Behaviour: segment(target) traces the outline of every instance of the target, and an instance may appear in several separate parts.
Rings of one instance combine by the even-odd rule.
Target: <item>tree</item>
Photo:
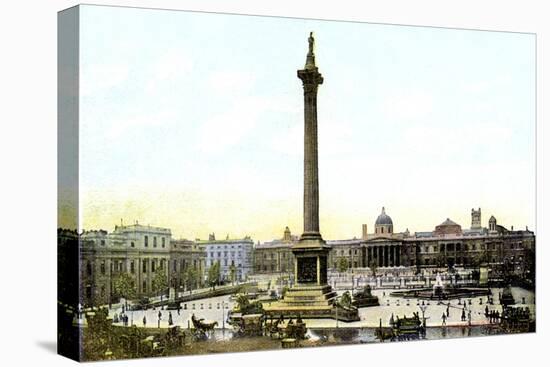
[[[218,261],[211,265],[208,271],[208,277],[207,279],[208,283],[212,288],[212,290],[215,290],[215,286],[219,284],[220,278],[220,262]]]
[[[187,289],[191,291],[195,288],[197,280],[198,280],[198,273],[194,268],[190,267],[185,271],[184,277]]]
[[[488,262],[488,255],[486,251],[482,251],[474,256],[472,259],[472,264],[475,266],[473,267],[478,267]]]
[[[534,249],[527,249],[525,252],[523,268],[523,279],[529,281],[532,286],[536,285],[535,284],[536,274],[536,255]]]
[[[229,269],[230,274],[230,278],[232,285],[234,285],[236,278],[236,268],[234,264],[231,264],[230,268]]]
[[[117,298],[124,298],[126,306],[127,308],[127,300],[136,298],[137,293],[136,290],[135,282],[132,276],[127,273],[119,273],[113,280],[112,284],[113,290],[113,295]]]
[[[338,272],[342,273],[347,271],[349,266],[347,258],[343,257],[342,257],[338,259],[337,268]]]
[[[444,253],[442,252],[441,252],[436,255],[435,259],[434,259],[436,264],[439,268],[447,266],[447,259]]]
[[[168,281],[166,273],[163,269],[158,269],[154,276],[152,280],[152,284],[153,292],[154,292],[161,295],[161,301],[162,299],[162,294],[166,289],[168,286]]]

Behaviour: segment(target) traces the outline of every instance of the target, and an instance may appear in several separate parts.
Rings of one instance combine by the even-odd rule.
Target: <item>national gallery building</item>
[[[375,269],[381,271],[414,270],[445,267],[474,267],[485,264],[491,269],[506,267],[508,271],[519,275],[524,273],[534,260],[535,236],[533,232],[527,229],[523,230],[508,229],[498,224],[496,218],[491,216],[486,227],[481,226],[481,209],[471,211],[471,226],[467,230],[448,218],[431,231],[411,233],[407,231],[394,234],[392,220],[383,207],[381,213],[376,219],[373,233],[368,233],[366,224],[363,224],[361,237],[347,240],[327,240],[332,249],[329,256],[329,266],[335,270],[340,268],[365,269]],[[293,271],[291,245],[299,239],[291,235],[287,227],[283,239],[259,244],[255,247],[254,266],[255,273],[287,273]]]

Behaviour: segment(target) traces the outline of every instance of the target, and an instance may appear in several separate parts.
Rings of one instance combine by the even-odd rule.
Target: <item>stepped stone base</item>
[[[307,318],[337,318],[343,321],[358,321],[359,319],[357,308],[345,309],[338,307],[338,311],[336,311],[336,294],[329,285],[297,285],[287,291],[283,300],[262,305],[268,317],[280,317],[280,316],[296,318],[298,317]]]

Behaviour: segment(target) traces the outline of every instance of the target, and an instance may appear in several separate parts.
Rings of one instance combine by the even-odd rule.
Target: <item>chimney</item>
[[[368,238],[367,224],[362,224],[362,238],[363,240],[367,240]]]

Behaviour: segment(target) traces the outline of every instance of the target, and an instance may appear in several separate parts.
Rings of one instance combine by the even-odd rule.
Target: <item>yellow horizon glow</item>
[[[209,233],[215,233],[218,239],[250,236],[255,241],[263,242],[281,238],[285,227],[289,227],[293,235],[300,235],[302,231],[302,200],[300,195],[278,200],[271,198],[261,198],[269,205],[257,206],[254,201],[246,200],[244,193],[234,193],[230,196],[226,193],[212,193],[208,195],[199,191],[155,190],[149,189],[145,191],[139,190],[133,193],[128,190],[123,195],[113,192],[89,191],[82,195],[81,230],[100,229],[111,231],[123,221],[124,225],[132,224],[136,221],[143,225],[163,227],[171,229],[173,238],[200,239],[207,239]],[[380,212],[380,207],[370,204],[344,207],[335,205],[327,200],[321,199],[320,220],[321,233],[326,240],[361,238],[362,224],[367,224],[369,234],[374,232],[374,223]],[[466,229],[470,227],[470,208],[450,208],[444,205],[427,212],[422,208],[405,207],[393,203],[385,205],[387,214],[393,219],[395,233],[407,230],[411,232],[431,231],[448,217]],[[498,223],[508,228],[525,229],[525,220],[522,214],[511,215],[505,212],[507,206],[497,203],[491,207],[480,206],[482,210],[482,226],[487,227],[488,218],[493,214],[497,219]],[[529,224],[530,231],[535,229]]]

